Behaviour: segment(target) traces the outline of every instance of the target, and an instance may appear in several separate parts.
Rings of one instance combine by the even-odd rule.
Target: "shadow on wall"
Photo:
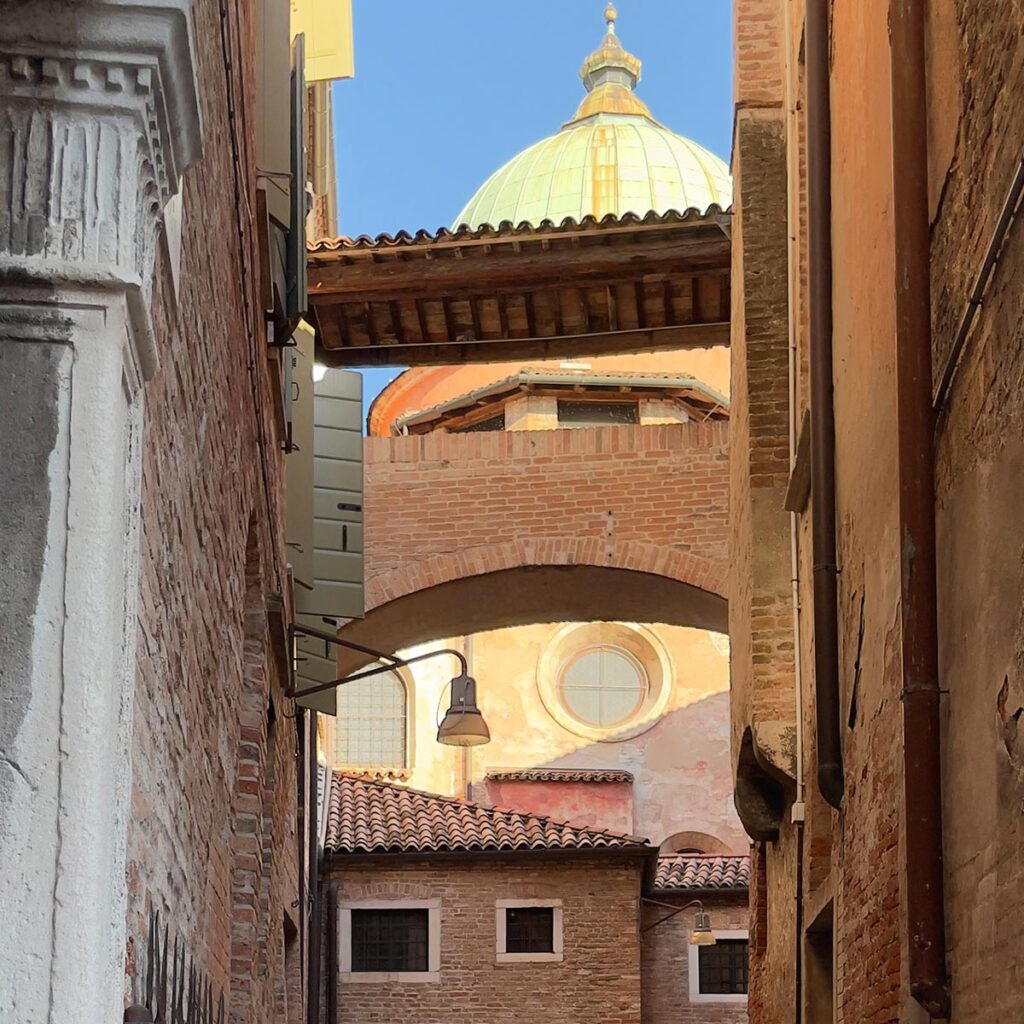
[[[529,766],[533,768],[629,771],[634,783],[542,782],[487,787],[499,803],[555,817],[644,835],[657,847],[679,838],[681,844],[671,849],[696,848],[708,853],[745,853],[749,844],[734,810],[729,737],[729,694],[721,691],[664,714],[638,736],[633,725],[620,741],[614,735],[601,742],[583,741],[576,750]]]

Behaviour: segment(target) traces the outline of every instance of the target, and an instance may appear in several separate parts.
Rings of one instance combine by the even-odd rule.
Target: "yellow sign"
[[[353,29],[352,24],[352,0],[291,0],[291,34],[293,38],[300,33],[305,33],[305,75],[307,83],[354,77]]]

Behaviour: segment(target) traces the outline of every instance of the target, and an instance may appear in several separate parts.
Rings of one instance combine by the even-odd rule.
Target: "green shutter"
[[[296,586],[296,609],[299,623],[330,632],[330,621],[364,616],[363,555],[362,377],[358,372],[330,370],[316,386],[313,417],[313,589]],[[337,678],[336,651],[325,651],[323,643],[302,638],[298,645],[300,661],[296,672],[299,689]],[[333,714],[335,697],[332,691],[299,703]]]

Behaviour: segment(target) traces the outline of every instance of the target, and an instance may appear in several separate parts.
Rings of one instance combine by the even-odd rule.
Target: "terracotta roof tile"
[[[485,224],[473,229],[463,224],[455,230],[442,227],[434,233],[421,229],[413,233],[403,230],[395,234],[381,233],[375,236],[363,235],[353,238],[345,236],[317,239],[306,247],[311,255],[331,252],[394,248],[450,242],[462,242],[509,238],[582,230],[627,228],[633,226],[670,225],[703,222],[712,223],[730,220],[731,208],[723,210],[715,203],[703,211],[693,208],[683,211],[669,210],[661,214],[652,211],[641,217],[629,211],[620,217],[610,213],[598,219],[590,215],[578,221],[569,216],[557,224],[547,219],[534,226],[526,221],[516,224],[506,220],[497,225]]]
[[[635,779],[630,772],[622,770],[596,769],[563,769],[533,768],[526,769],[495,770],[487,773],[487,779],[498,781],[566,782],[625,783],[632,783]]]
[[[655,880],[655,888],[661,890],[721,890],[746,891],[749,885],[749,858],[745,855],[707,855],[674,854],[659,856]]]
[[[330,854],[346,854],[475,851],[575,850],[616,849],[642,851],[650,849],[645,839],[510,810],[485,807],[474,803],[425,793],[371,778],[334,771],[329,805],[325,849]]]

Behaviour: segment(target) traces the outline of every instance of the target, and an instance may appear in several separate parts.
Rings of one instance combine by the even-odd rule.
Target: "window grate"
[[[698,947],[699,976],[699,990],[701,994],[741,995],[748,992],[748,939],[718,939],[715,945]]]
[[[351,914],[352,972],[425,972],[429,970],[429,909],[352,909]]]
[[[554,909],[549,907],[521,907],[506,909],[506,953],[554,953]]]

